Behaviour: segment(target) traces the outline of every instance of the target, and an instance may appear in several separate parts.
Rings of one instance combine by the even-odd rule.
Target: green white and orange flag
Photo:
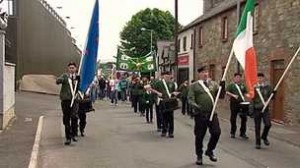
[[[253,16],[254,10],[255,0],[247,0],[245,8],[240,22],[236,33],[236,37],[233,44],[233,50],[237,59],[244,70],[244,73],[246,85],[248,89],[248,93],[250,98],[254,98],[254,86],[257,82],[257,64],[255,50],[253,46]]]

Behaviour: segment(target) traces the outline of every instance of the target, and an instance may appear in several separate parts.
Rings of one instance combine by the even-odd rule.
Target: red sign
[[[178,65],[188,65],[189,63],[189,56],[187,55],[183,55],[185,56],[179,56],[178,59]]]

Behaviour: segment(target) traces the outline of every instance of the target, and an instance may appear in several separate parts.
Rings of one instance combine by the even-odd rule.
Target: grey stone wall
[[[17,80],[26,74],[49,74],[58,75],[65,71],[67,63],[72,60],[79,63],[80,55],[78,48],[72,43],[72,38],[70,33],[62,23],[46,8],[42,4],[39,0],[27,0],[25,1],[19,0],[18,5],[17,42],[17,52],[13,62],[17,64]]]
[[[286,65],[299,46],[300,42],[300,0],[275,0],[269,1],[261,0],[258,8],[258,30],[254,37],[254,46],[257,52],[258,66],[258,71],[264,72],[269,80],[271,76],[271,62],[277,60],[284,60]],[[236,28],[237,19],[235,7],[218,15],[197,25],[195,58],[196,64],[195,70],[202,64],[216,64],[216,75],[217,79],[221,79],[222,67],[226,64],[232,45]],[[292,65],[283,83],[284,89],[284,122],[287,124],[296,125],[300,125],[300,86],[300,81],[296,79],[300,77],[300,61],[299,57]],[[221,31],[222,17],[227,16],[229,25],[228,41],[224,42],[221,37]],[[237,68],[236,59],[232,59],[227,80],[228,82]],[[203,27],[204,41],[202,47],[199,47],[199,26]]]

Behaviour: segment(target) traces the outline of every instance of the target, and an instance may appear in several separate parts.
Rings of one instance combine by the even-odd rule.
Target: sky
[[[100,26],[99,49],[98,60],[105,62],[113,60],[113,56],[116,55],[117,45],[120,44],[120,33],[125,25],[135,13],[146,8],[157,8],[164,11],[170,11],[174,15],[175,0],[99,0],[100,12]],[[58,13],[60,15],[66,20],[68,29],[70,29],[72,35],[76,40],[77,45],[82,49],[84,48],[86,42],[86,38],[90,22],[92,10],[95,2],[95,0],[46,0]],[[178,18],[180,24],[185,25],[191,22],[202,14],[202,0],[178,0]]]

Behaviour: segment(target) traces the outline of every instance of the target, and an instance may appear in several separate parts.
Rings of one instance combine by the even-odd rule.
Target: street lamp
[[[150,39],[151,37],[150,42],[151,43],[150,48],[151,53],[152,55],[152,50],[153,36],[153,31],[151,28],[150,30],[145,28],[141,28],[141,31],[150,31]]]

